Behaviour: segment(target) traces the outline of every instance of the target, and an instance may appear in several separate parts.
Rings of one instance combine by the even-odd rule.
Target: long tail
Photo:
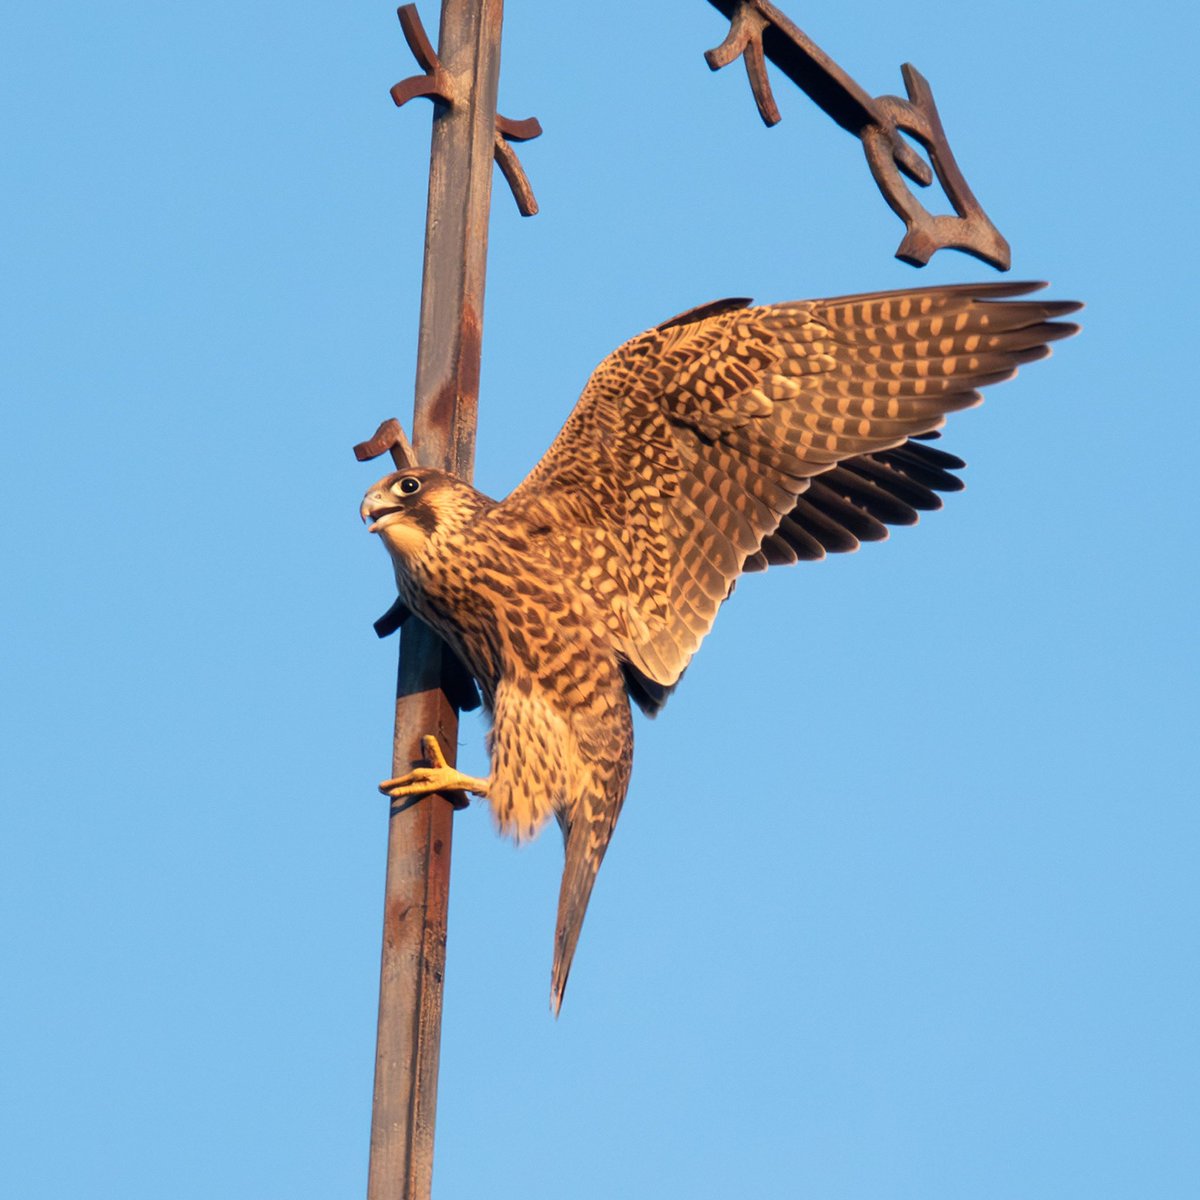
[[[565,831],[565,860],[559,900],[554,959],[552,971],[551,1008],[556,1018],[559,1014],[567,980],[591,893],[612,832],[614,821],[590,822],[578,814]]]
[[[600,682],[592,690],[585,711],[573,727],[577,742],[573,759],[576,765],[567,787],[568,803],[555,813],[564,834],[565,860],[560,891],[551,986],[551,1009],[558,1017],[570,969],[594,883],[615,828],[629,786],[633,748],[633,732],[629,701],[615,663],[606,687]]]

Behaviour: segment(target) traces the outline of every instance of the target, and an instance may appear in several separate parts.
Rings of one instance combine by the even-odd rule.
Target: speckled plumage
[[[362,509],[392,554],[401,603],[443,636],[478,684],[492,718],[490,779],[450,782],[487,795],[503,833],[531,837],[552,814],[563,828],[566,855],[552,981],[552,1002],[557,1012],[590,892],[627,790],[632,759],[631,697],[651,715],[666,701],[741,572],[842,552],[887,536],[887,525],[913,523],[919,510],[940,507],[937,491],[958,490],[961,461],[927,444],[949,412],[977,405],[981,386],[1005,379],[1077,327],[1054,320],[1080,306],[1019,298],[1039,285],[1002,283],[926,289],[755,307],[742,300],[722,301],[684,314],[628,341],[599,364],[557,440],[523,483],[501,503],[440,472],[416,468],[394,473],[370,488]],[[384,785],[396,795],[444,789],[448,777],[426,772]]]

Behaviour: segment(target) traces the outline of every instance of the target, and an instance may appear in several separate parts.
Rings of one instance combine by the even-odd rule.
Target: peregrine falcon
[[[1024,298],[1042,284],[1005,282],[939,287],[759,306],[734,298],[691,310],[629,340],[600,363],[551,448],[523,482],[499,503],[450,475],[414,464],[371,485],[360,510],[392,557],[399,598],[386,619],[393,627],[412,613],[441,635],[461,664],[456,699],[467,703],[474,678],[491,721],[489,777],[470,778],[449,767],[435,738],[423,739],[428,765],[379,785],[392,798],[468,791],[488,798],[501,833],[526,840],[555,816],[566,841],[552,974],[551,1008],[558,1013],[589,896],[628,789],[633,741],[630,700],[652,717],[663,707],[742,573],[853,550],[941,504],[937,493],[961,489],[961,460],[929,444],[949,413],[980,403],[979,387],[1005,380],[1079,327],[1056,319],[1082,306]]]

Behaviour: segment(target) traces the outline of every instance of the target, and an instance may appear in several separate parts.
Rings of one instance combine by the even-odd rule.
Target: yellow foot
[[[406,775],[381,782],[378,790],[394,799],[421,796],[437,793],[443,794],[456,809],[468,806],[467,791],[482,796],[487,794],[488,780],[464,775],[449,765],[436,738],[430,734],[422,738],[423,753],[430,766],[415,769]]]

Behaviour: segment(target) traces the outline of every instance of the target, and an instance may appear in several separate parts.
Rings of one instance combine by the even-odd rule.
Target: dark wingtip
[[[988,280],[975,284],[953,285],[948,290],[970,291],[978,293],[980,297],[1017,296],[1043,290],[1049,286],[1049,280],[1012,280],[992,281]]]
[[[1053,334],[1048,335],[1048,340],[1060,340],[1074,336],[1080,332],[1082,328],[1081,324],[1073,322],[1055,322],[1052,327],[1054,330]],[[1077,307],[1066,311],[1077,311],[1078,308],[1083,306],[1075,306]]]

